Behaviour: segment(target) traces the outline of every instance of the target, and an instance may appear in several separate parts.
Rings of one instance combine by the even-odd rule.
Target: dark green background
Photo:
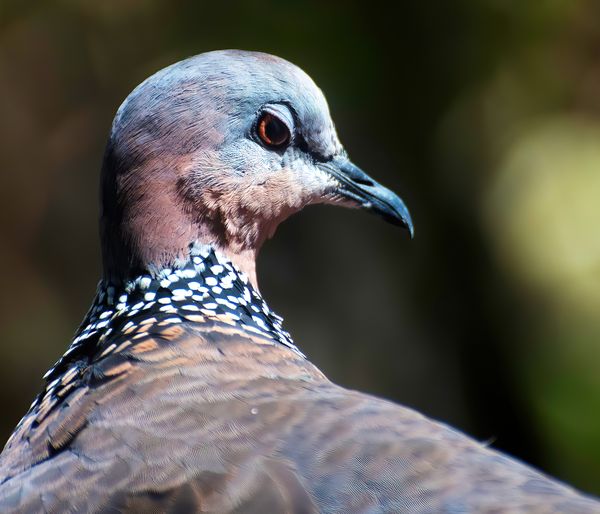
[[[91,300],[100,271],[97,232],[97,179],[103,148],[113,114],[128,92],[149,74],[174,61],[207,50],[233,47],[271,52],[301,65],[326,92],[341,138],[356,164],[403,196],[413,215],[417,235],[412,242],[400,231],[362,212],[316,206],[286,222],[264,250],[259,263],[260,287],[273,308],[283,315],[300,348],[329,376],[344,385],[391,398],[458,427],[589,492],[600,493],[600,3],[593,0],[457,0],[390,2],[234,2],[114,0],[14,1],[0,0],[0,328],[0,437],[6,438],[40,388],[42,373],[62,354]]]

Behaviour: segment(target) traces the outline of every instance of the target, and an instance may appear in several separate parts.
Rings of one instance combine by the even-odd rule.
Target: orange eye
[[[289,143],[291,136],[289,129],[285,123],[271,113],[266,112],[261,115],[258,121],[257,128],[257,132],[259,137],[265,145],[275,148],[283,147]]]

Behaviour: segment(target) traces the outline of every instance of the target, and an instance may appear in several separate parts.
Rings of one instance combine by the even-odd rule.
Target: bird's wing
[[[191,331],[180,326],[155,326],[125,347],[122,342],[87,366],[67,392],[43,411],[43,398],[17,429],[0,459],[4,476],[0,481],[0,512],[140,512],[275,513],[484,512],[600,513],[598,503],[548,479],[533,470],[411,410],[334,385],[298,354],[231,328],[217,326]]]

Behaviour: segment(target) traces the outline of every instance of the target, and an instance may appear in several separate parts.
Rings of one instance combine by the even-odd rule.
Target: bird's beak
[[[340,183],[336,193],[362,207],[379,215],[392,224],[401,226],[409,231],[411,238],[415,234],[410,214],[403,201],[393,192],[375,181],[359,168],[346,158],[336,158],[327,162],[320,164],[320,167],[333,176]]]

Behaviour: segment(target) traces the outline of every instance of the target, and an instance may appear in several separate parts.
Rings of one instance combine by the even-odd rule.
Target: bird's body
[[[16,429],[0,457],[0,512],[413,513],[599,513],[600,504],[526,466],[410,409],[335,385],[302,355],[257,290],[253,259],[262,242],[283,218],[307,204],[322,201],[360,204],[413,228],[401,201],[350,164],[338,142],[319,90],[291,64],[262,54],[216,52],[187,61],[141,85],[119,111],[109,143],[103,175],[103,245],[105,273],[93,305],[67,352],[47,374],[45,388]],[[243,108],[253,118],[237,133],[242,111],[227,113],[228,92],[241,99],[268,96]],[[282,147],[282,126],[268,126],[274,115],[294,134]],[[289,88],[303,86],[305,93],[287,93],[272,82],[279,80]],[[256,93],[265,81],[276,90],[275,97]],[[188,102],[193,95],[201,95],[202,110]],[[240,80],[239,74],[255,78],[253,87]],[[221,72],[202,68],[222,61]],[[175,122],[166,128],[165,118],[184,124],[179,133]],[[259,141],[247,137],[249,131],[258,134]]]

